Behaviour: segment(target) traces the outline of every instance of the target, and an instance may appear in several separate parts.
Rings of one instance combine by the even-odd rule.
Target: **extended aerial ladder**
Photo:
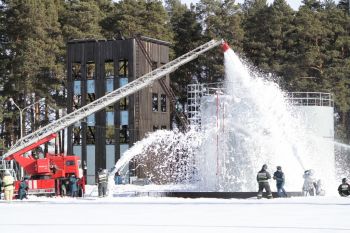
[[[14,146],[9,149],[3,156],[3,159],[29,146],[34,144],[43,139],[69,126],[110,105],[131,94],[148,86],[157,80],[174,71],[181,66],[193,60],[203,53],[223,43],[223,41],[212,40],[181,56],[158,68],[125,85],[86,105],[73,112],[70,113],[57,120],[18,140]]]

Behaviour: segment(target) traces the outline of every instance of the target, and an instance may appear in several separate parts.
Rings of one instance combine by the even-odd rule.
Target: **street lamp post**
[[[45,98],[41,98],[41,99],[37,101],[32,104],[25,107],[23,109],[18,106],[11,97],[10,99],[9,99],[11,103],[15,105],[15,107],[19,110],[20,114],[20,138],[23,138],[24,134],[23,128],[24,130],[23,123],[23,114],[24,110],[28,109],[29,108],[42,101],[43,100],[45,100]]]
[[[12,104],[19,110],[20,114],[20,139],[22,139],[24,135],[24,131],[25,127],[23,127],[23,114],[25,110],[33,106],[43,100],[45,100],[45,98],[41,98],[41,99],[37,101],[32,104],[25,107],[23,109],[18,106],[14,101],[13,98],[11,98],[9,99]],[[20,172],[20,177],[22,178],[24,174],[24,171],[22,166]]]

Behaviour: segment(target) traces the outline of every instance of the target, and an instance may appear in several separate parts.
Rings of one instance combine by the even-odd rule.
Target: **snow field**
[[[95,232],[151,232],[155,233],[162,232],[262,232],[350,232],[350,223],[348,217],[350,213],[350,198],[333,197],[303,197],[283,199],[264,200],[250,199],[204,199],[162,198],[140,197],[97,198],[93,197],[83,199],[63,198],[31,198],[26,201],[16,200],[10,203],[0,201],[0,232],[18,233],[47,232],[54,233],[81,232],[86,233]]]

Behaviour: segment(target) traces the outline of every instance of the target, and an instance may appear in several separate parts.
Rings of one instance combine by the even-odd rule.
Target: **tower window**
[[[95,67],[96,67],[94,63],[89,63],[91,64],[87,64],[86,69],[86,78],[89,79],[95,79]]]
[[[106,129],[106,144],[114,144],[115,142],[115,130],[114,126],[107,126]]]
[[[166,112],[167,110],[167,98],[165,94],[161,94],[161,112]]]
[[[73,145],[81,145],[82,141],[81,132],[81,128],[80,126],[78,127],[74,127],[72,132],[73,134]]]
[[[129,132],[128,125],[121,125],[120,128],[120,142],[121,144],[128,143],[129,143]]]
[[[73,104],[72,102],[73,106],[72,107],[73,111],[79,109],[81,106],[81,100],[82,98],[81,97],[83,96],[79,95],[73,95]]]
[[[75,80],[81,80],[81,64],[79,63],[72,63],[72,79]]]
[[[124,97],[126,98],[122,98],[119,102],[120,111],[121,110],[128,110],[129,101],[128,97]]]
[[[119,72],[118,70],[119,76],[125,77],[128,77],[128,60],[126,59],[123,59],[119,60]]]
[[[87,126],[86,141],[87,144],[95,144],[95,127],[93,126]]]
[[[105,75],[105,79],[112,79],[113,81],[114,77],[114,66],[113,61],[105,61],[104,67]]]
[[[158,110],[158,102],[159,102],[158,98],[158,94],[156,93],[152,93],[152,110],[153,112],[157,112]]]

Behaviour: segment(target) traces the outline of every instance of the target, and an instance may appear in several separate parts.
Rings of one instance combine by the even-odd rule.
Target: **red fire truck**
[[[23,155],[26,153],[40,146],[56,137],[56,134],[50,134],[49,136],[45,137],[40,140],[5,158],[5,160],[15,160],[25,172],[25,176],[29,177],[28,182],[29,189],[28,190],[28,194],[43,195],[47,196],[60,195],[62,194],[62,184],[68,184],[70,178],[73,174],[78,180],[78,192],[79,196],[83,196],[85,192],[85,180],[81,166],[81,161],[79,157],[73,155],[53,154],[47,153],[45,157],[41,158],[35,157],[31,155]],[[18,192],[20,181],[15,181],[15,194]]]

